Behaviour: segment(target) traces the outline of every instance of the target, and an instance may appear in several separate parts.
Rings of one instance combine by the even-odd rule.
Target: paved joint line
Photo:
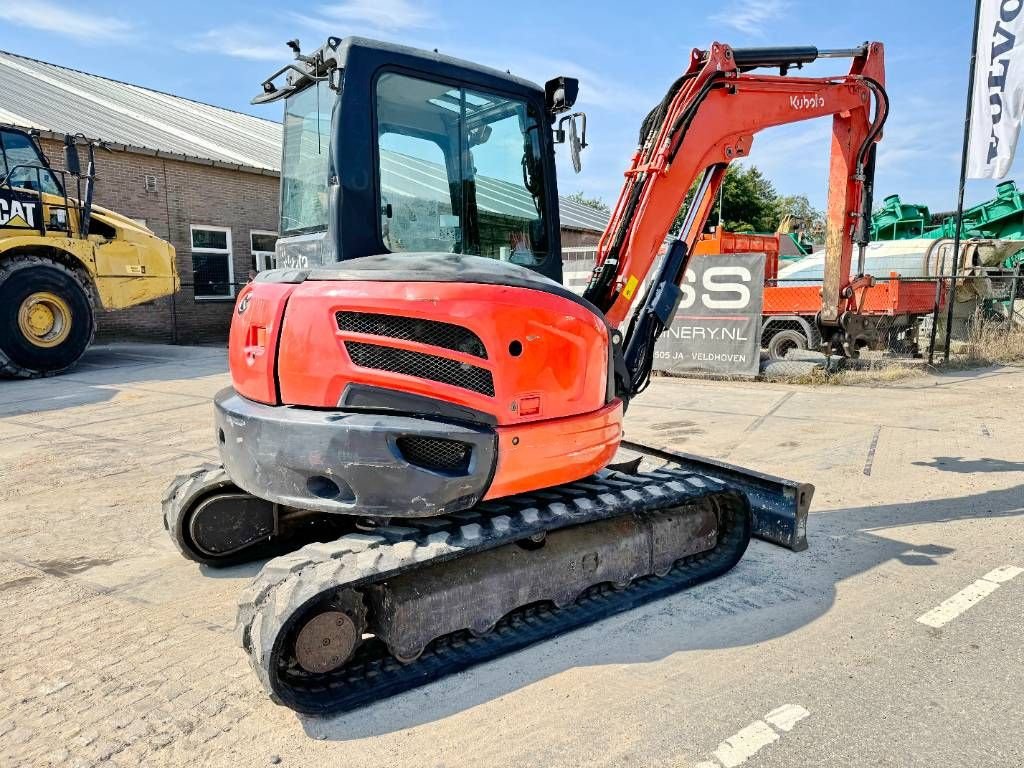
[[[869,447],[863,472],[864,476],[870,476],[872,471],[874,461],[878,442],[882,428],[879,424],[875,429]]]
[[[659,410],[667,410],[675,412],[685,411],[703,414],[744,417],[756,417],[757,414],[742,412],[705,409],[693,407],[679,406],[663,406],[640,402],[630,403],[633,408],[645,408]],[[772,414],[772,418],[789,421],[816,423],[826,423],[842,426],[863,426],[864,422],[856,420],[845,420],[833,418],[820,418],[808,416],[803,416]],[[914,426],[895,424],[883,424],[884,428],[937,433],[948,432],[956,432],[952,428],[948,430],[940,428]]]
[[[745,441],[743,436],[757,430],[764,423],[766,419],[774,415],[778,409],[788,401],[795,393],[791,391],[781,396],[772,406],[768,411],[754,419],[744,430],[741,436],[729,447],[721,454],[721,459],[728,459],[732,452],[738,448]]]
[[[752,432],[759,428],[765,421],[768,418],[775,414],[796,392],[790,391],[784,395],[764,414],[759,417],[746,428],[744,432]]]
[[[756,720],[719,745],[713,752],[714,760],[701,761],[694,768],[734,768],[744,763],[762,749],[780,739],[782,735],[791,731],[798,722],[810,716],[810,712],[799,704],[786,704],[771,711],[761,720]]]
[[[151,601],[124,592],[125,587],[132,585],[105,586],[79,577],[80,574],[59,575],[43,568],[39,563],[0,549],[0,562],[11,562],[39,573],[39,578],[46,580],[70,581],[96,598],[122,602],[146,612],[150,612],[157,606]],[[183,610],[173,610],[179,624],[221,635],[227,628],[229,632],[233,627],[226,627],[203,619]],[[142,616],[142,612],[128,614],[123,618],[132,619]],[[159,574],[153,574],[136,583],[150,582]]]
[[[941,603],[940,605],[917,618],[918,622],[934,628],[940,628],[991,594],[1004,583],[1009,581],[1024,572],[1024,568],[1008,565],[993,570]]]
[[[209,460],[209,454],[166,446],[150,442],[139,441],[107,435],[100,435],[84,432],[68,427],[54,427],[38,425],[31,422],[24,422],[17,419],[7,418],[3,422],[47,433],[65,434],[97,441],[110,441],[146,450],[152,450],[157,452],[164,451],[168,453],[173,453],[175,458],[179,456],[187,456]]]
[[[134,421],[141,417],[156,416],[180,410],[202,406],[211,401],[210,398],[204,398],[199,401],[188,403],[182,405],[164,406],[158,410],[129,413],[123,413],[118,416],[87,421],[78,422],[76,428],[88,427],[120,421]]]
[[[130,413],[122,413],[121,415],[89,421],[76,422],[76,429],[98,425],[108,424],[120,421],[133,421],[142,417],[157,416],[184,409],[200,407],[211,401],[208,397],[198,401],[174,406],[164,406],[157,410],[142,410]],[[30,421],[26,421],[22,418],[27,414],[21,414],[12,418],[0,417],[0,422],[7,421],[23,427],[30,424],[35,426],[31,427],[39,431],[54,430],[63,430],[64,427],[40,424]],[[17,423],[13,419],[18,419]]]

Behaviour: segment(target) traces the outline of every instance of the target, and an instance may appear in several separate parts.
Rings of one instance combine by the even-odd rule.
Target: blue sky
[[[579,190],[612,203],[617,195],[643,117],[685,65],[691,49],[718,40],[737,46],[812,44],[823,48],[848,47],[870,38],[887,45],[887,80],[893,108],[878,162],[876,201],[893,192],[941,211],[955,207],[973,5],[965,0],[862,0],[855,4],[800,0],[691,0],[628,2],[429,0],[345,0],[338,2],[297,2],[178,0],[174,3],[106,0],[25,0],[0,4],[0,49],[279,120],[281,106],[251,107],[248,102],[265,76],[289,59],[284,40],[298,36],[306,48],[315,48],[328,35],[361,34],[441,51],[505,69],[540,82],[557,74],[575,75],[582,81],[578,107],[587,110],[590,146],[584,153],[584,173],[574,175],[563,150],[559,149],[559,186],[563,194]],[[755,138],[751,161],[762,168],[782,194],[805,194],[821,208],[827,193],[828,119],[768,131]],[[994,193],[993,181],[969,182],[967,202],[984,200]],[[844,61],[823,61],[803,70],[811,76],[845,72]],[[1024,150],[1009,176],[1024,181]]]

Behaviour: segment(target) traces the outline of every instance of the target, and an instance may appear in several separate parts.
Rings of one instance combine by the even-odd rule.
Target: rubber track
[[[606,472],[596,478],[487,504],[447,517],[402,521],[406,525],[381,528],[373,534],[350,534],[327,544],[313,544],[269,562],[241,596],[236,632],[263,687],[276,702],[305,713],[324,714],[346,711],[409,689],[657,597],[724,573],[741,558],[750,536],[750,513],[747,498],[712,478],[681,469],[667,468],[635,475]],[[507,544],[538,533],[623,515],[685,505],[717,504],[721,529],[719,547],[681,562],[666,578],[644,577],[622,592],[593,588],[573,606],[558,610],[530,606],[503,619],[492,633],[478,639],[461,632],[432,643],[420,659],[406,666],[384,653],[364,659],[359,651],[350,663],[331,674],[312,677],[302,689],[288,686],[277,674],[278,658],[296,619],[309,606],[342,588],[359,588],[417,568]]]
[[[221,465],[211,464],[204,465],[187,473],[179,475],[169,484],[162,497],[161,504],[164,527],[168,532],[176,548],[186,559],[205,564],[217,564],[217,559],[207,558],[192,549],[184,531],[184,516],[197,502],[203,496],[220,491],[239,491]],[[247,555],[245,559],[251,559],[251,555]]]

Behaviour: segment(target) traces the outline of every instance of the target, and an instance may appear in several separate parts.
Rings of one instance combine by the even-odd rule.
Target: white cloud
[[[343,37],[355,33],[375,34],[438,27],[438,18],[421,4],[405,0],[348,0],[344,2],[321,6],[312,13],[291,13],[292,18],[309,28],[321,33]]]
[[[755,37],[765,37],[765,27],[782,18],[791,5],[790,0],[740,0],[730,4],[723,12],[713,15],[710,19],[716,23],[731,27],[745,34]]]
[[[643,83],[640,87],[626,84],[588,68],[573,60],[566,60],[537,55],[520,50],[507,49],[500,57],[495,49],[458,51],[455,55],[504,71],[508,70],[514,75],[542,84],[554,77],[561,75],[578,78],[580,85],[577,107],[584,110],[594,108],[628,112],[618,118],[628,122],[636,116],[632,112],[644,114],[664,95],[652,91],[649,83]]]
[[[275,61],[283,63],[291,59],[292,55],[285,46],[285,37],[283,33],[273,37],[260,30],[244,25],[236,25],[227,27],[212,29],[180,44],[181,49],[190,51],[215,53],[236,58],[259,61]]]
[[[40,30],[84,42],[97,42],[123,40],[128,39],[135,29],[131,23],[117,18],[78,11],[46,0],[36,0],[30,3],[8,2],[0,3],[0,19],[15,25]]]
[[[877,168],[886,177],[914,177],[933,164],[939,168],[952,161],[949,167],[954,167],[959,158],[961,120],[958,114],[919,96],[907,96],[900,99],[893,98],[893,112],[888,120],[878,147]]]
[[[405,0],[348,0],[344,2],[326,6],[320,9],[321,15],[329,19],[387,29],[410,29],[421,28],[433,25],[436,20],[433,13],[416,3]]]
[[[240,24],[211,29],[179,44],[183,50],[209,52],[246,60],[285,62],[293,58],[284,45],[286,40],[295,36],[295,26],[299,25],[322,35],[385,34],[389,32],[432,27],[437,21],[430,11],[407,0],[348,0],[344,2],[318,7],[311,14],[291,12],[282,15],[269,26],[273,31],[268,33],[266,28]],[[305,49],[314,49],[322,43],[322,39],[306,41]]]

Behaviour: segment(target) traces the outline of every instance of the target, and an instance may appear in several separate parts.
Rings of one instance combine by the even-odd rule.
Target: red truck
[[[693,252],[699,255],[714,255],[731,253],[766,253],[763,310],[762,345],[771,359],[783,359],[791,350],[814,349],[854,357],[864,348],[914,354],[918,352],[917,337],[921,319],[935,311],[936,287],[933,281],[903,281],[895,271],[882,279],[867,275],[850,278],[839,294],[853,308],[846,311],[838,318],[845,334],[833,337],[831,342],[821,333],[820,314],[823,306],[822,283],[801,279],[779,279],[780,254],[785,255],[787,236],[778,234],[753,234],[735,233],[716,228],[713,232],[704,234]],[[938,298],[941,304],[945,299],[943,291]]]

